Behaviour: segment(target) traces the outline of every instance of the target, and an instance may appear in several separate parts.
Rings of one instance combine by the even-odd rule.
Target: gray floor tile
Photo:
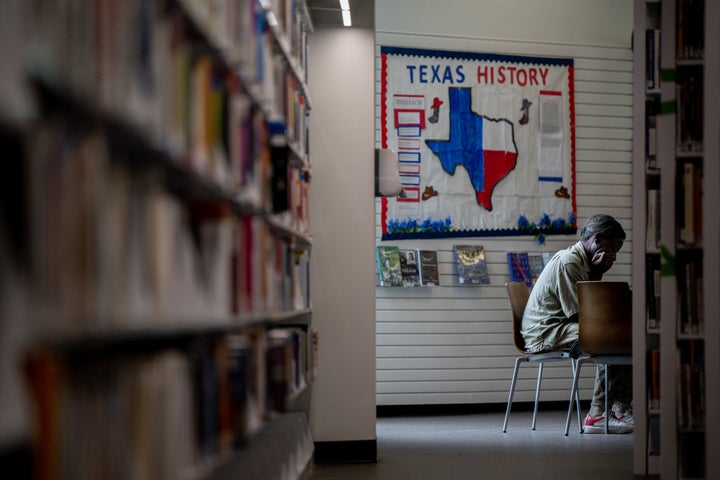
[[[380,417],[377,421],[378,462],[369,464],[335,465],[314,465],[309,480],[443,480],[531,478],[535,480],[566,478],[627,480],[632,479],[633,435],[601,435],[579,434],[576,423],[572,424],[569,437],[563,436],[565,412],[539,411],[536,431],[530,429],[531,412],[511,413],[507,434],[501,431],[503,414],[499,413],[405,417]]]

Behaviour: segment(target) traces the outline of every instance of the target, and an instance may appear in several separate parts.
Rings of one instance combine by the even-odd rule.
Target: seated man
[[[581,231],[581,240],[570,247],[555,254],[543,270],[531,292],[523,317],[521,332],[525,340],[525,347],[531,351],[566,349],[570,350],[578,341],[578,295],[576,285],[577,281],[600,280],[613,264],[626,236],[622,226],[610,215],[598,214],[590,217]],[[612,393],[612,413],[604,412],[604,368],[598,368],[590,411],[584,421],[585,433],[604,433],[604,421],[608,421],[608,428],[611,433],[628,433],[633,431],[631,408],[632,400],[631,366],[610,366],[609,388]]]

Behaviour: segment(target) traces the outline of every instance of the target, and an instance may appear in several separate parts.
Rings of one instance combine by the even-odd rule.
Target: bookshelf
[[[661,4],[657,1],[636,0],[634,4],[634,26],[633,43],[635,67],[633,93],[634,97],[633,184],[633,274],[634,296],[633,300],[634,402],[635,431],[634,440],[634,474],[652,475],[660,473],[660,422],[661,416],[659,386],[660,373],[659,360],[662,316],[658,307],[659,301],[660,230],[663,220],[658,159],[659,139],[657,126],[661,99],[661,57],[659,49],[665,32],[661,30]]]
[[[634,470],[636,474],[658,474],[663,478],[717,478],[720,473],[712,455],[720,448],[717,432],[720,422],[712,407],[718,399],[719,366],[717,350],[720,339],[717,322],[718,298],[712,293],[718,283],[718,220],[712,206],[718,202],[718,164],[720,136],[718,117],[718,12],[717,2],[683,0],[655,2],[640,0],[635,2],[635,122],[636,134],[634,144],[634,179],[641,186],[634,191],[634,213],[635,250],[633,283],[645,287],[636,291],[634,302],[635,401],[636,425]],[[653,35],[640,37],[639,33],[654,29],[661,31],[659,88],[648,89],[643,83],[654,64],[648,42]],[[657,142],[655,149],[648,145],[651,138]]]
[[[314,451],[306,411],[318,342],[313,330],[309,277],[312,242],[308,214],[310,167],[307,143],[310,102],[305,76],[306,37],[312,26],[303,0],[237,1],[159,0],[45,2],[42,9],[15,3],[16,22],[28,27],[22,67],[13,74],[29,93],[32,115],[22,119],[2,114],[0,142],[9,162],[0,212],[0,258],[12,261],[0,271],[0,298],[14,298],[0,305],[2,316],[24,327],[24,335],[12,346],[18,387],[26,389],[34,478],[69,478],[144,475],[154,478],[190,479],[302,477]],[[1,458],[16,447],[0,444]],[[11,291],[7,278],[23,281]]]

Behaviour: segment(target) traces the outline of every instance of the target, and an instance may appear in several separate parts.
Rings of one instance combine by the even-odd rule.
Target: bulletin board
[[[382,240],[485,236],[530,235],[543,239],[545,235],[576,233],[573,59],[381,47],[380,122],[382,148],[396,151],[403,192],[400,196],[382,199]]]

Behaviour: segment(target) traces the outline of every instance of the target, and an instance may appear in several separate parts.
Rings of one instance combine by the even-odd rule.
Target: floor
[[[574,419],[569,436],[564,436],[565,411],[539,411],[536,431],[530,430],[531,412],[512,412],[505,435],[501,430],[504,413],[499,412],[405,417],[378,417],[377,424],[378,463],[335,465],[314,465],[308,480],[442,480],[531,478],[535,480],[567,478],[581,478],[585,480],[632,480],[633,434],[607,435],[579,434]]]

